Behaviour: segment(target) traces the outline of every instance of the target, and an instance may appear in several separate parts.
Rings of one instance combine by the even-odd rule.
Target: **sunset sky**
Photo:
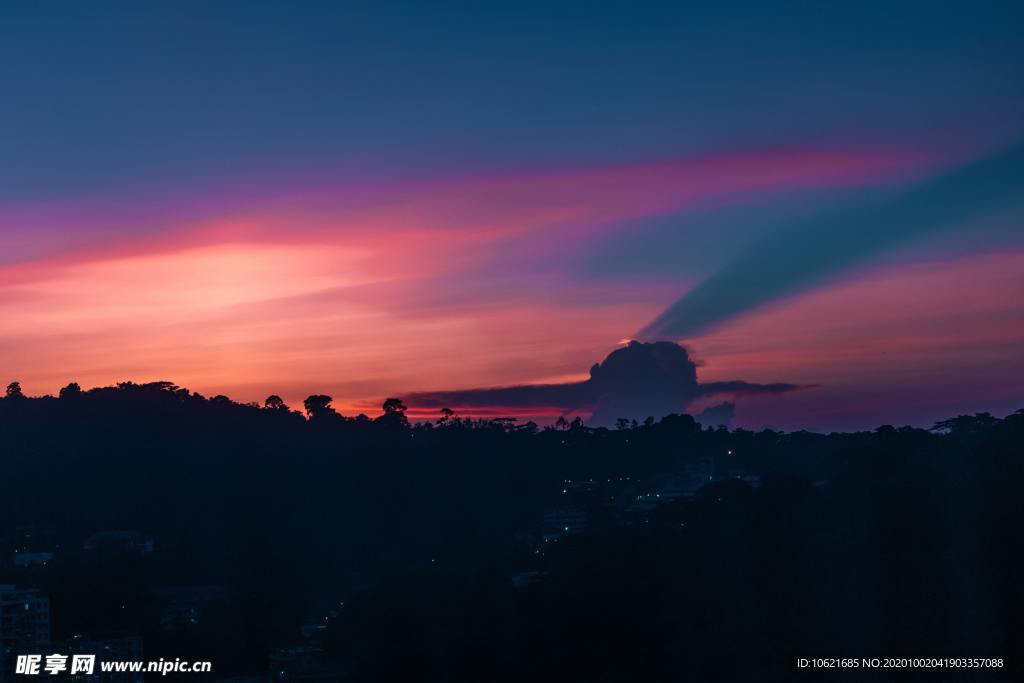
[[[815,385],[797,392],[738,398],[737,425],[830,430],[931,422],[957,413],[1024,409],[1024,54],[1019,3],[765,3],[763,11],[673,3],[333,3],[194,2],[11,3],[0,10],[0,373],[30,394],[55,393],[71,380],[91,386],[167,379],[197,391],[250,402],[277,392],[296,408],[308,393],[329,393],[342,413],[376,412],[383,397],[442,390],[575,381],[628,338],[673,339],[700,361],[699,379]]]

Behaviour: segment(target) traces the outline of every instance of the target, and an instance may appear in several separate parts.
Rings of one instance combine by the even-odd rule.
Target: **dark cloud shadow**
[[[1019,208],[1024,187],[1024,143],[1018,143],[996,154],[968,163],[918,184],[886,201],[875,201],[810,220],[789,231],[765,241],[712,274],[669,307],[637,335],[640,339],[678,339],[697,334],[723,321],[819,283],[898,244],[1010,207]]]

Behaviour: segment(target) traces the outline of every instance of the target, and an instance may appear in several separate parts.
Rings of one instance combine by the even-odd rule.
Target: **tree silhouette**
[[[19,381],[12,381],[6,388],[6,397],[12,399],[16,399],[25,398]]]
[[[310,420],[323,419],[339,415],[330,404],[333,400],[331,396],[325,395],[311,395],[304,400],[303,405]]]
[[[987,412],[972,415],[962,415],[937,422],[932,428],[932,431],[949,433],[956,436],[979,434],[989,430],[998,424],[999,420]]]
[[[264,408],[269,410],[288,411],[289,408],[282,398],[275,394],[267,397],[264,402]]]
[[[76,382],[71,382],[60,390],[59,394],[59,398],[66,399],[76,398],[82,395],[82,391],[80,385]]]
[[[383,403],[382,408],[385,414],[403,414],[406,412],[407,408],[401,400],[397,398],[387,398]]]
[[[382,405],[383,413],[376,421],[384,425],[391,427],[407,427],[409,423],[406,414],[407,408],[401,400],[397,398],[387,398]]]

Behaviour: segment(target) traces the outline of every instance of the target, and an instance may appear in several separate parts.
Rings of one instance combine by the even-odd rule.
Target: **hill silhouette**
[[[272,395],[263,405],[240,404],[220,395],[208,398],[167,382],[88,389],[69,384],[57,397],[29,397],[13,382],[0,402],[0,582],[36,587],[50,598],[54,643],[81,633],[127,633],[142,636],[147,657],[211,659],[218,677],[247,674],[291,680],[318,670],[333,681],[430,681],[793,680],[797,657],[971,656],[1003,658],[1005,668],[973,672],[980,678],[1009,681],[1024,647],[1020,628],[1024,602],[1018,584],[1024,410],[1003,418],[983,414],[951,418],[930,429],[883,427],[870,432],[825,434],[706,429],[684,413],[605,428],[564,421],[546,428],[509,419],[473,420],[446,409],[432,423],[408,423],[403,400],[390,399],[379,416],[341,416],[321,394],[306,399],[304,415]],[[13,563],[16,553],[52,552],[46,565]],[[590,378],[599,385],[618,371],[611,357]],[[183,605],[195,619],[167,621]]]

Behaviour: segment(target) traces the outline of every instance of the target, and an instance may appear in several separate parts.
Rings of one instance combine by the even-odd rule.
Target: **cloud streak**
[[[978,217],[986,212],[1020,205],[1024,190],[1024,144],[1019,143],[998,153],[963,165],[912,186],[895,197],[820,217],[758,244],[697,285],[653,320],[636,335],[642,339],[679,339],[698,334],[733,317],[797,292],[857,265],[895,245]]]

